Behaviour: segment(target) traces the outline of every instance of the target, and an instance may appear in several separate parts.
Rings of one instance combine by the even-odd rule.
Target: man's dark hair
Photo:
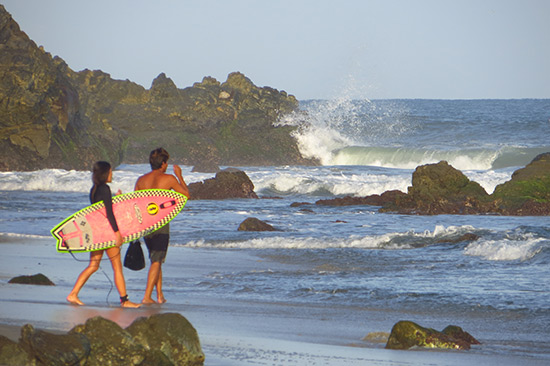
[[[168,161],[169,157],[169,153],[163,148],[161,147],[151,151],[149,160],[150,164],[152,170],[156,170],[161,168],[162,164]]]

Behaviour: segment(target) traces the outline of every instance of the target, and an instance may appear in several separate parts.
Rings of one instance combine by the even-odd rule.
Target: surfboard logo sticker
[[[152,202],[153,203],[149,203],[147,207],[147,211],[149,215],[156,215],[159,211],[159,207],[156,203]]]

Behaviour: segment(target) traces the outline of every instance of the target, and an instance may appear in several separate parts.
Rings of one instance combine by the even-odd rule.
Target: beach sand
[[[169,303],[135,309],[123,309],[118,306],[116,288],[107,296],[111,285],[101,272],[94,274],[79,296],[86,306],[72,306],[64,300],[79,273],[87,264],[75,261],[69,254],[56,253],[53,239],[4,236],[0,241],[2,256],[0,270],[0,334],[15,340],[19,338],[20,327],[30,323],[36,328],[56,332],[64,332],[94,316],[102,316],[125,327],[131,324],[136,318],[162,312],[178,312],[187,318],[197,329],[206,358],[205,366],[265,365],[498,365],[547,365],[549,359],[483,353],[484,344],[469,351],[451,351],[418,349],[405,351],[386,350],[383,343],[369,343],[361,339],[369,332],[389,332],[396,321],[409,319],[411,314],[405,314],[390,310],[325,306],[296,305],[284,301],[273,303],[229,300],[201,294],[175,294],[169,286],[164,289]],[[170,248],[164,270],[165,280],[176,276],[193,284],[207,274],[217,271],[236,271],[262,269],[271,264],[241,251],[221,251],[201,249]],[[132,301],[141,301],[147,271],[133,272],[125,270],[128,292]],[[57,286],[39,286],[7,284],[11,277],[31,274],[42,273],[52,280]],[[105,260],[102,264],[103,271],[112,279],[112,272],[109,262]],[[87,254],[79,254],[77,258],[86,260]]]

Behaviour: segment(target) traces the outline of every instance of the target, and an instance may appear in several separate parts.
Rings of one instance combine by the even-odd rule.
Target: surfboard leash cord
[[[110,293],[112,292],[114,286],[112,281],[103,269],[101,265],[101,261],[104,259],[101,259],[100,262],[99,268],[104,275],[106,277],[110,284],[110,288],[106,297],[106,302],[109,307],[111,307],[109,300]],[[78,262],[88,262],[85,260],[81,260],[75,257],[72,251],[68,251],[74,259]],[[111,259],[111,258],[107,256],[109,259],[110,261]],[[120,254],[121,253],[117,254],[120,255]]]

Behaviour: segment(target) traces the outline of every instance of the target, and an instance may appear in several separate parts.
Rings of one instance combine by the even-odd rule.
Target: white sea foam
[[[0,172],[0,190],[9,191],[38,191],[61,192],[76,192],[85,193],[89,192],[92,184],[91,179],[91,172],[83,171],[56,169],[45,169],[36,171],[24,172]],[[125,165],[119,169],[115,169],[113,173],[113,181],[110,186],[113,193],[119,190],[123,192],[130,192],[134,190],[134,186],[137,179],[140,175],[148,171],[148,166],[144,165]],[[189,180],[187,174],[184,179]],[[199,178],[195,174],[194,179]]]
[[[372,171],[366,168],[358,169],[342,169],[329,167],[303,168],[296,167],[292,169],[270,169],[251,171],[249,175],[255,186],[255,190],[260,193],[283,195],[347,195],[364,196],[374,194],[380,194],[388,190],[399,190],[406,191],[411,182],[411,173],[407,171]]]
[[[51,236],[39,235],[28,234],[14,233],[9,233],[1,232],[0,235],[0,242],[5,241],[10,241],[10,239],[51,239]]]
[[[513,261],[517,260],[522,261],[528,260],[534,257],[545,247],[550,246],[550,244],[547,239],[537,238],[526,238],[523,240],[517,240],[505,238],[500,240],[482,240],[470,243],[464,250],[464,254],[471,256],[475,256],[483,258],[487,260],[496,261]]]
[[[203,240],[190,241],[179,246],[198,248],[248,249],[318,249],[341,248],[368,249],[387,249],[391,250],[406,249],[411,249],[436,243],[447,238],[453,238],[466,232],[470,232],[475,229],[469,225],[461,226],[454,226],[446,227],[437,225],[433,231],[427,230],[423,232],[417,232],[411,231],[390,233],[379,235],[358,236],[354,235],[342,238],[334,238],[304,237],[306,238],[280,236],[257,238],[241,241],[208,242]]]

